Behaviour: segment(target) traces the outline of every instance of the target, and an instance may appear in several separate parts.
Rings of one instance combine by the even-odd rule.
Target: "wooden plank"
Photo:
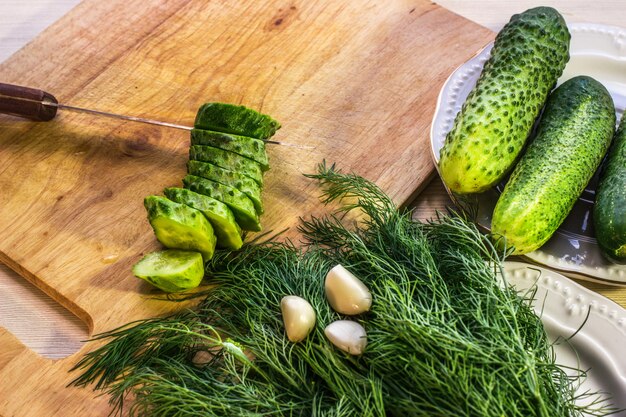
[[[310,150],[274,146],[269,151],[273,169],[266,174],[264,229],[279,230],[296,225],[299,216],[320,212],[317,184],[299,174],[312,171],[324,159],[375,181],[400,204],[406,203],[433,174],[428,133],[438,91],[449,72],[494,37],[492,33],[427,1],[364,2],[285,2],[182,0],[163,1],[117,0],[106,2],[87,0],[0,66],[0,80],[46,89],[68,104],[191,125],[198,106],[207,100],[241,103],[270,114],[284,124],[275,139],[314,147]],[[142,197],[181,183],[187,158],[188,134],[184,132],[63,112],[52,123],[36,124],[7,117],[0,118],[0,217],[0,259],[84,320],[93,333],[106,330],[134,319],[164,314],[178,306],[145,297],[154,294],[149,286],[131,276],[130,267],[142,253],[158,247],[145,217]],[[3,357],[0,366],[0,415],[106,415],[109,410],[103,398],[94,399],[90,390],[64,388],[72,377],[67,371],[91,346],[86,346],[77,354],[56,362],[39,358],[27,349],[16,349],[14,358]],[[9,343],[10,335],[0,333],[0,344]]]

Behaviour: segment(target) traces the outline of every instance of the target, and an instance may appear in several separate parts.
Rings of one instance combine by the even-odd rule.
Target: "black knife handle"
[[[58,104],[58,101],[54,96],[42,90],[26,87],[3,83],[0,83],[0,113],[8,114],[26,118],[37,121],[48,121],[54,118],[57,112],[57,107],[48,103]]]

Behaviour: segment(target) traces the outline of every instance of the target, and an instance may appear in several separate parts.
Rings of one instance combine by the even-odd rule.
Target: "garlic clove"
[[[334,310],[342,314],[349,315],[356,315],[368,311],[372,303],[372,297],[370,292],[366,286],[356,277],[339,263],[329,271],[325,280],[325,291],[327,299]]]
[[[315,326],[316,316],[314,309],[309,302],[302,298],[297,296],[286,296],[281,299],[281,310],[285,329],[288,339],[292,342],[296,343],[305,339]]]
[[[348,320],[339,320],[331,323],[325,328],[324,332],[326,336],[332,344],[343,351],[352,355],[359,355],[363,353],[367,344],[367,338],[365,330],[362,325],[356,322]]]

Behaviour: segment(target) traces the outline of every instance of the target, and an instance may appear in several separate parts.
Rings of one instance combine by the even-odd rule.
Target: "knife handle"
[[[0,113],[8,114],[26,118],[37,121],[48,121],[54,118],[57,112],[57,99],[52,95],[42,90],[4,83],[0,83]]]

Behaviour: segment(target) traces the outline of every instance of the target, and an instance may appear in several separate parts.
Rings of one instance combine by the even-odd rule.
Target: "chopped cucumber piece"
[[[187,189],[179,188],[168,188],[164,190],[164,194],[171,200],[181,204],[185,204],[203,213],[212,225],[217,241],[217,246],[223,248],[234,250],[239,249],[242,245],[241,230],[231,210],[222,202],[208,196],[197,193]]]
[[[160,196],[150,196],[145,198],[144,203],[148,213],[148,219],[158,240],[165,246],[173,249],[194,250],[200,252],[206,261],[212,258],[216,243],[216,239],[211,225],[201,212],[186,205],[180,204]]]
[[[193,129],[191,132],[191,145],[206,145],[235,153],[253,160],[260,164],[263,171],[269,170],[269,163],[264,141],[248,137],[200,129]]]
[[[149,282],[153,285],[162,290],[168,292],[177,292],[192,289],[198,286],[202,280],[204,275],[204,262],[201,254],[197,252],[174,250],[166,250],[149,253],[134,265],[132,271],[134,275]]]
[[[224,150],[209,146],[201,145],[191,145],[189,153],[190,159],[204,162],[208,162],[223,168],[246,175],[256,181],[259,186],[263,187],[263,173],[260,164],[250,159],[229,151]]]
[[[187,165],[189,174],[197,176],[236,188],[248,196],[253,203],[256,211],[259,215],[263,213],[263,206],[261,198],[261,189],[255,181],[248,177],[237,172],[225,169],[209,163],[191,160]]]
[[[188,175],[183,178],[184,187],[190,190],[216,199],[224,203],[232,210],[237,222],[242,229],[252,231],[261,231],[259,219],[253,204],[251,200],[244,194],[235,188],[196,176]]]
[[[269,116],[243,106],[223,103],[205,103],[199,109],[196,116],[194,127],[197,128],[235,134],[260,139],[265,139],[272,136],[280,127],[280,123],[273,119]]]

